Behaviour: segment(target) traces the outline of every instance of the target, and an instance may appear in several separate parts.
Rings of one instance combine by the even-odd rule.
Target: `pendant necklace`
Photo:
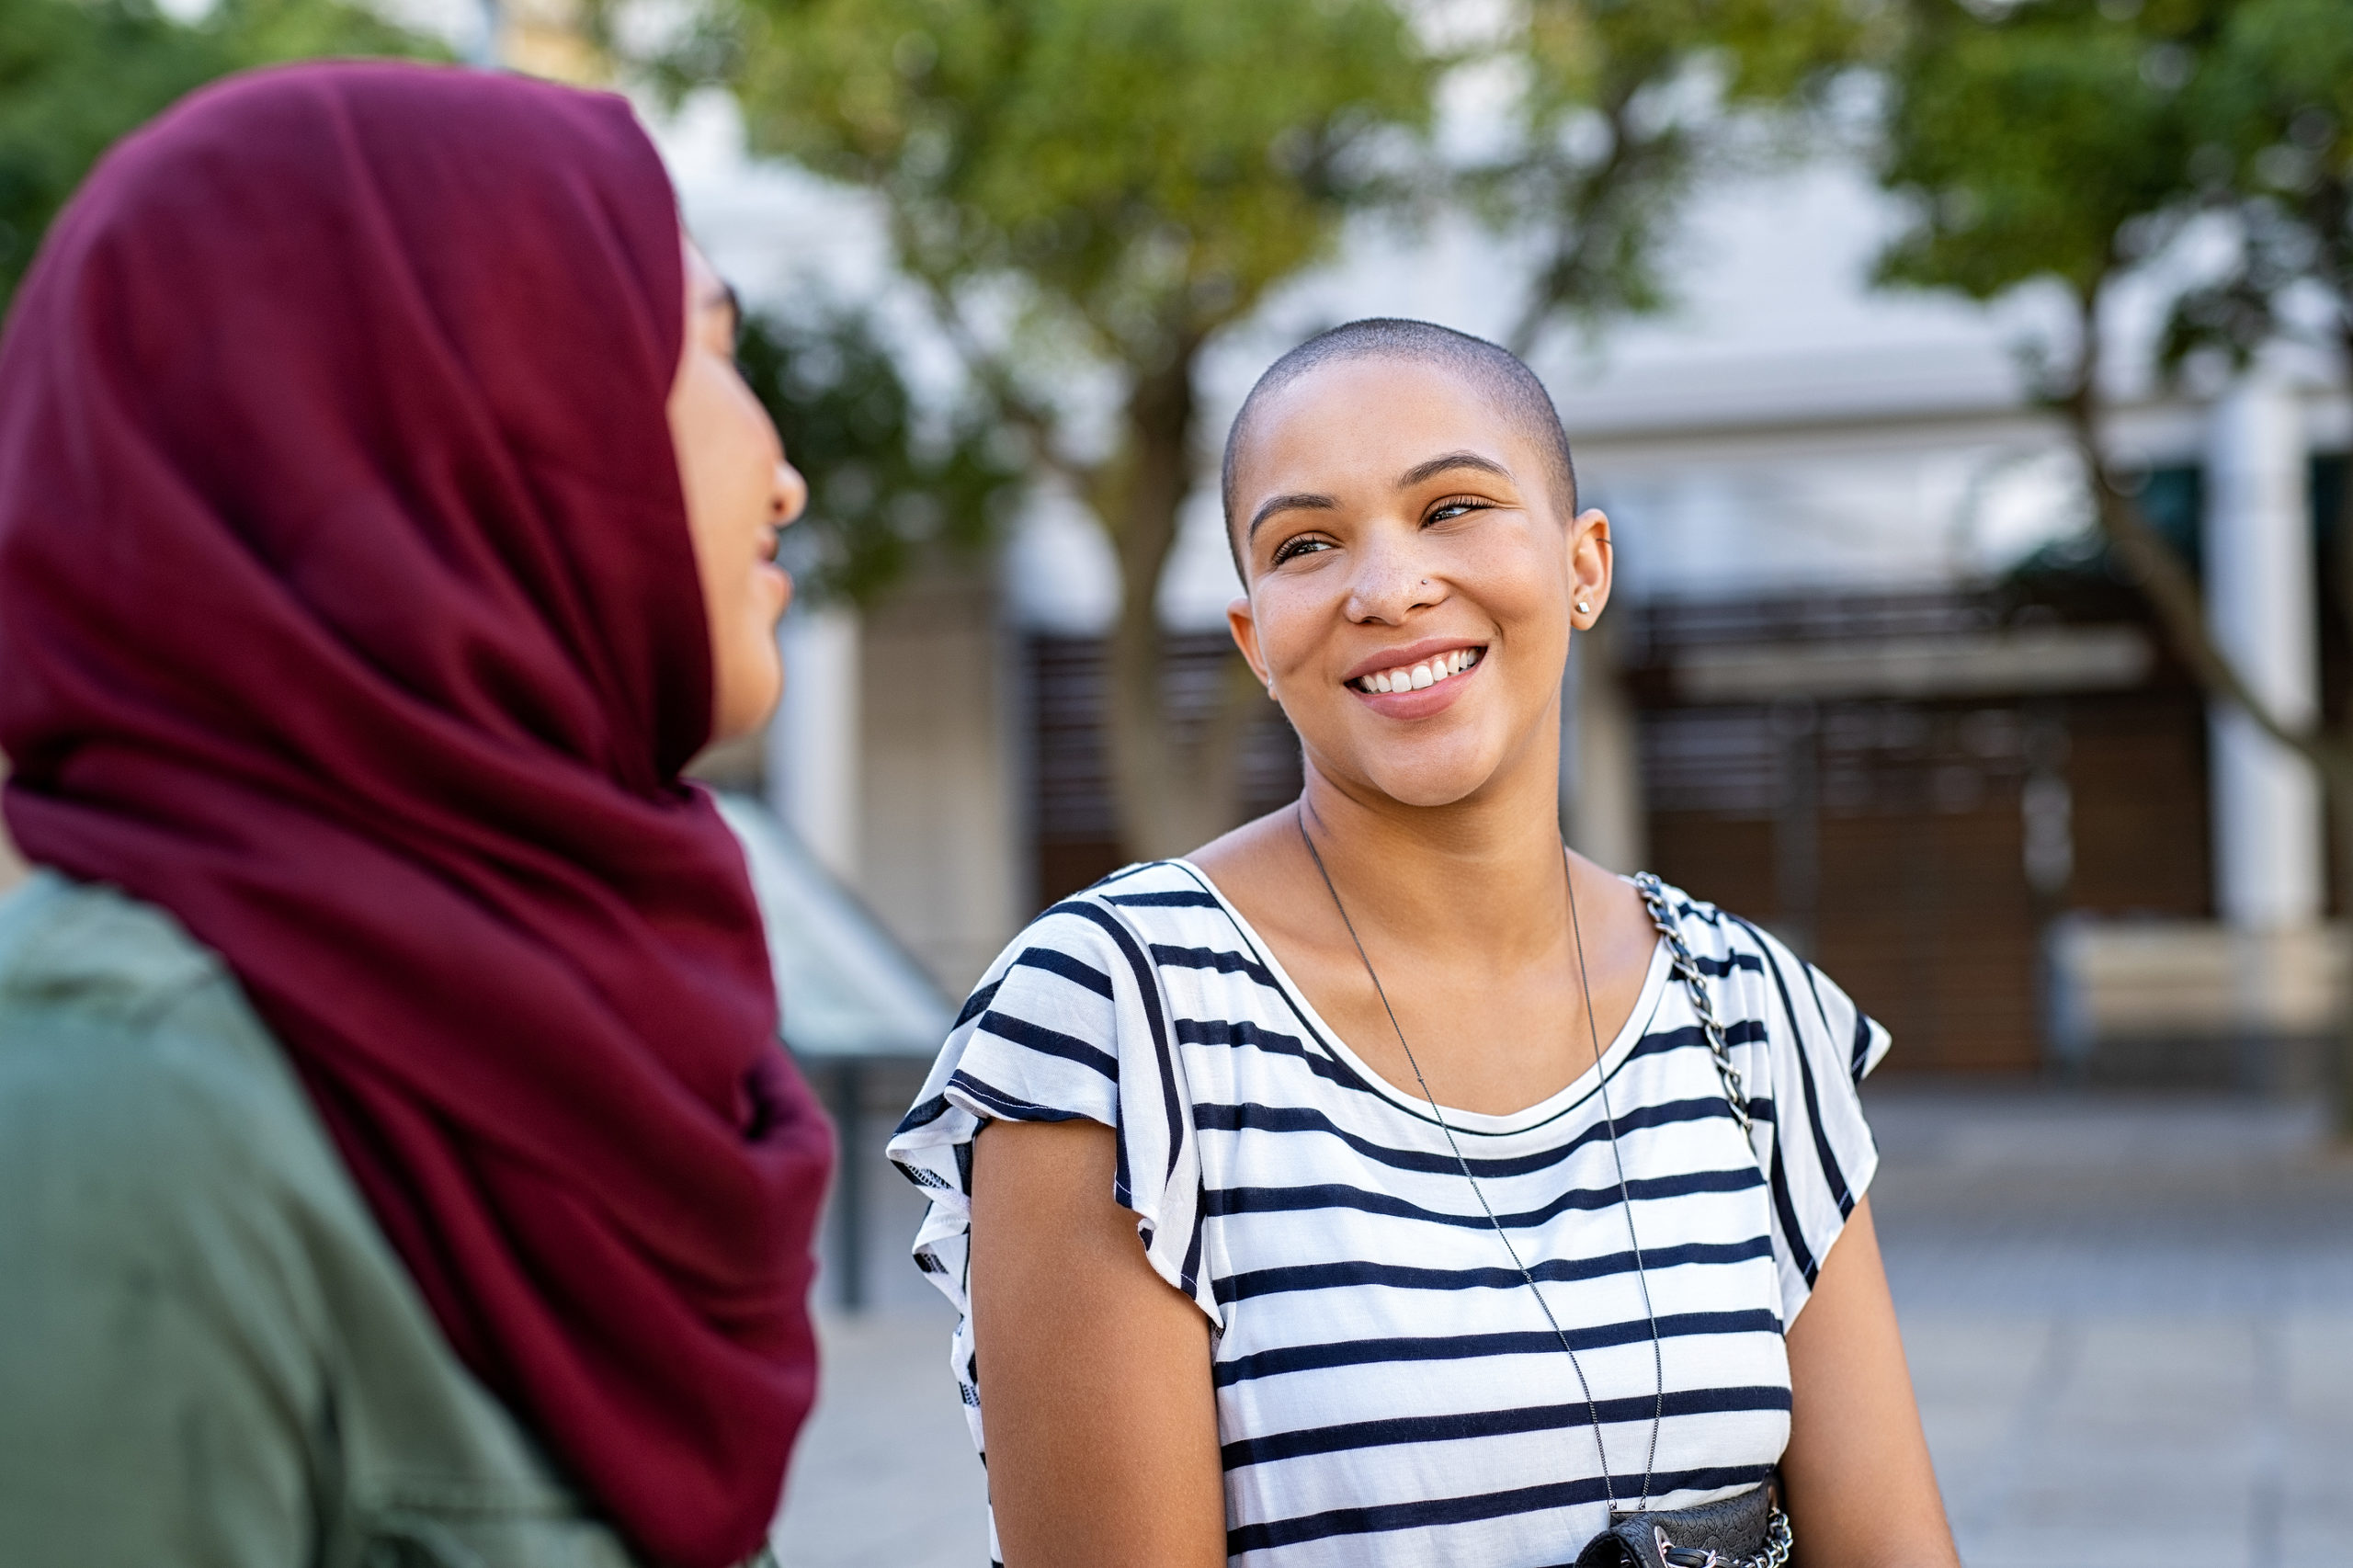
[[[1294,813],[1299,833],[1361,960],[1428,1108],[1489,1222],[1538,1304],[1575,1373],[1591,1424],[1605,1494],[1613,1521],[1621,1517],[1604,1438],[1603,1426],[1589,1381],[1573,1345],[1472,1170],[1451,1126],[1427,1084],[1361,940],[1307,827],[1304,798]],[[1654,1352],[1654,1413],[1637,1512],[1647,1513],[1664,1408],[1663,1353],[1631,1209],[1630,1187],[1617,1138],[1593,1005],[1567,852],[1563,845],[1563,864],[1573,935],[1604,1117],[1632,1256]]]

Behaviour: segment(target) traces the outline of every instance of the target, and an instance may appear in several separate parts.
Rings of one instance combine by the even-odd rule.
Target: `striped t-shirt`
[[[1118,1132],[1115,1201],[1133,1210],[1150,1265],[1209,1317],[1231,1558],[1265,1568],[1455,1562],[1491,1568],[1568,1563],[1608,1520],[1591,1415],[1573,1368],[1422,1100],[1379,1077],[1320,1019],[1256,934],[1200,870],[1182,860],[1134,866],[1049,909],[1007,948],[970,999],[890,1154],[931,1197],[915,1258],[960,1311],[950,1356],[977,1445],[986,1448],[967,1298],[971,1143],[983,1120],[1094,1119]],[[1856,1085],[1888,1049],[1887,1033],[1820,973],[1754,926],[1668,889],[1683,936],[1705,971],[1751,1107],[1753,1137],[1743,1139],[1688,998],[1659,944],[1633,1013],[1602,1057],[1663,1354],[1665,1404],[1650,1487],[1653,1506],[1680,1507],[1730,1494],[1763,1480],[1786,1446],[1790,1399],[1783,1335],[1877,1164]],[[1620,1506],[1637,1501],[1657,1402],[1653,1348],[1594,1070],[1546,1100],[1509,1116],[1446,1111],[1475,1174],[1579,1355],[1601,1421]]]

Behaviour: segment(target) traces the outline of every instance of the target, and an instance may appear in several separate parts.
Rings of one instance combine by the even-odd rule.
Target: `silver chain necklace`
[[[1300,835],[1355,946],[1433,1117],[1489,1222],[1538,1304],[1575,1372],[1589,1416],[1606,1497],[1613,1519],[1620,1514],[1614,1481],[1608,1464],[1602,1424],[1590,1384],[1572,1344],[1473,1174],[1452,1129],[1429,1087],[1359,937],[1307,827],[1304,798],[1294,815]],[[1592,1000],[1566,846],[1563,846],[1563,869],[1602,1108],[1654,1353],[1654,1406],[1638,1512],[1648,1512],[1652,1479],[1664,1412],[1663,1352],[1631,1210],[1630,1187],[1616,1134]],[[1687,949],[1679,956],[1688,961]]]

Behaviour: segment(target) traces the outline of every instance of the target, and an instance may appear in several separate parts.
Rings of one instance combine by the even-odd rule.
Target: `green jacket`
[[[562,1479],[517,1422],[456,1358],[334,1151],[290,1066],[221,961],[155,907],[43,872],[0,903],[0,1560],[16,1568],[623,1568],[633,1557]]]

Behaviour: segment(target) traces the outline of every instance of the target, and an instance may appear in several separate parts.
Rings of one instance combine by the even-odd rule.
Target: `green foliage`
[[[1018,469],[995,426],[975,409],[961,409],[928,423],[866,316],[833,312],[806,321],[756,314],[746,320],[737,346],[740,368],[779,426],[790,459],[811,486],[809,511],[785,537],[799,585],[815,597],[868,602],[926,552],[972,553],[989,540],[995,521],[1017,486]]]
[[[1391,0],[708,0],[710,27],[680,70],[716,73],[736,90],[756,147],[878,193],[885,203],[898,267],[921,288],[993,415],[1093,511],[1119,553],[1121,618],[1112,638],[1114,767],[1131,846],[1187,846],[1232,824],[1232,740],[1242,707],[1231,704],[1199,746],[1179,747],[1165,719],[1155,597],[1195,476],[1198,411],[1192,371],[1208,339],[1256,307],[1271,289],[1329,254],[1348,215],[1397,191],[1396,173],[1427,122],[1438,68]],[[1080,387],[1117,401],[1115,415],[1098,423]]]
[[[49,222],[99,153],[119,136],[197,84],[229,67],[213,39],[176,25],[140,0],[0,0],[0,290],[13,290]]]
[[[2087,300],[2113,272],[2147,254],[2185,210],[2189,153],[2198,142],[2190,84],[2213,28],[2211,6],[2194,0],[2134,6],[2111,0],[2027,0],[2000,10],[1977,11],[1949,0],[1922,0],[1893,74],[1885,184],[1914,199],[1914,222],[1883,259],[1887,280],[1953,289],[1982,301],[2033,278],[2056,278]]]
[[[1525,0],[1506,47],[1523,52],[1532,72],[1521,112],[1531,129],[1555,126],[1566,117],[1611,107],[1660,88],[1686,87],[1694,70],[1705,70],[1712,79],[1711,107],[1776,106],[1804,98],[1824,85],[1830,75],[1865,57],[1876,30],[1873,12],[1847,0]]]
[[[1938,0],[1915,0],[1912,31],[1893,74],[1886,184],[1915,199],[1915,222],[1883,258],[1882,277],[1989,298],[2032,278],[2056,278],[2087,304],[2106,281],[2150,255],[2197,215],[2226,220],[2237,241],[2232,263],[2176,300],[2159,354],[2168,370],[2203,348],[2242,359],[2293,324],[2284,305],[2296,290],[2316,284],[2336,308],[2338,342],[2353,347],[2353,15],[2342,0],[2026,0],[1991,10]]]
[[[2248,186],[2296,192],[2319,176],[2344,176],[2347,158],[2353,157],[2353,19],[2341,0],[2253,0],[2229,7],[2199,89],[2203,107],[2231,149],[2249,165],[2242,173]],[[2265,153],[2292,148],[2293,153],[2266,158]]]
[[[182,24],[159,12],[149,0],[0,0],[0,306],[4,304],[30,262],[47,225],[105,148],[195,86],[233,70],[276,61],[326,54],[423,54],[426,46],[347,0],[225,0],[199,25]]]
[[[2200,347],[2220,347],[2238,358],[2283,328],[2282,299],[2300,283],[2317,283],[2335,302],[2339,343],[2353,349],[2353,18],[2340,0],[2256,0],[2233,6],[2201,64],[2193,91],[2201,137],[2191,168],[2209,203],[2230,207],[2238,220],[2242,242],[2234,268],[2178,302],[2165,347],[2169,362]]]
[[[939,291],[991,275],[1018,281],[1050,329],[1074,333],[1085,352],[1134,371],[1155,367],[1254,306],[1271,285],[1324,255],[1348,209],[1378,183],[1383,137],[1424,124],[1433,68],[1393,8],[1376,0],[750,0],[736,16],[733,74],[759,146],[887,196],[903,266]]]
[[[1692,183],[1704,168],[1721,166],[1763,112],[1813,107],[1843,70],[1869,55],[1877,38],[1872,13],[1847,0],[1523,0],[1499,43],[1501,53],[1518,56],[1528,80],[1514,109],[1516,146],[1502,161],[1463,171],[1463,185],[1477,205],[1501,230],[1536,233],[1546,245],[1511,343],[1525,353],[1550,323],[1564,317],[1592,327],[1611,317],[1655,309],[1665,302],[1658,283],[1660,252]]]

